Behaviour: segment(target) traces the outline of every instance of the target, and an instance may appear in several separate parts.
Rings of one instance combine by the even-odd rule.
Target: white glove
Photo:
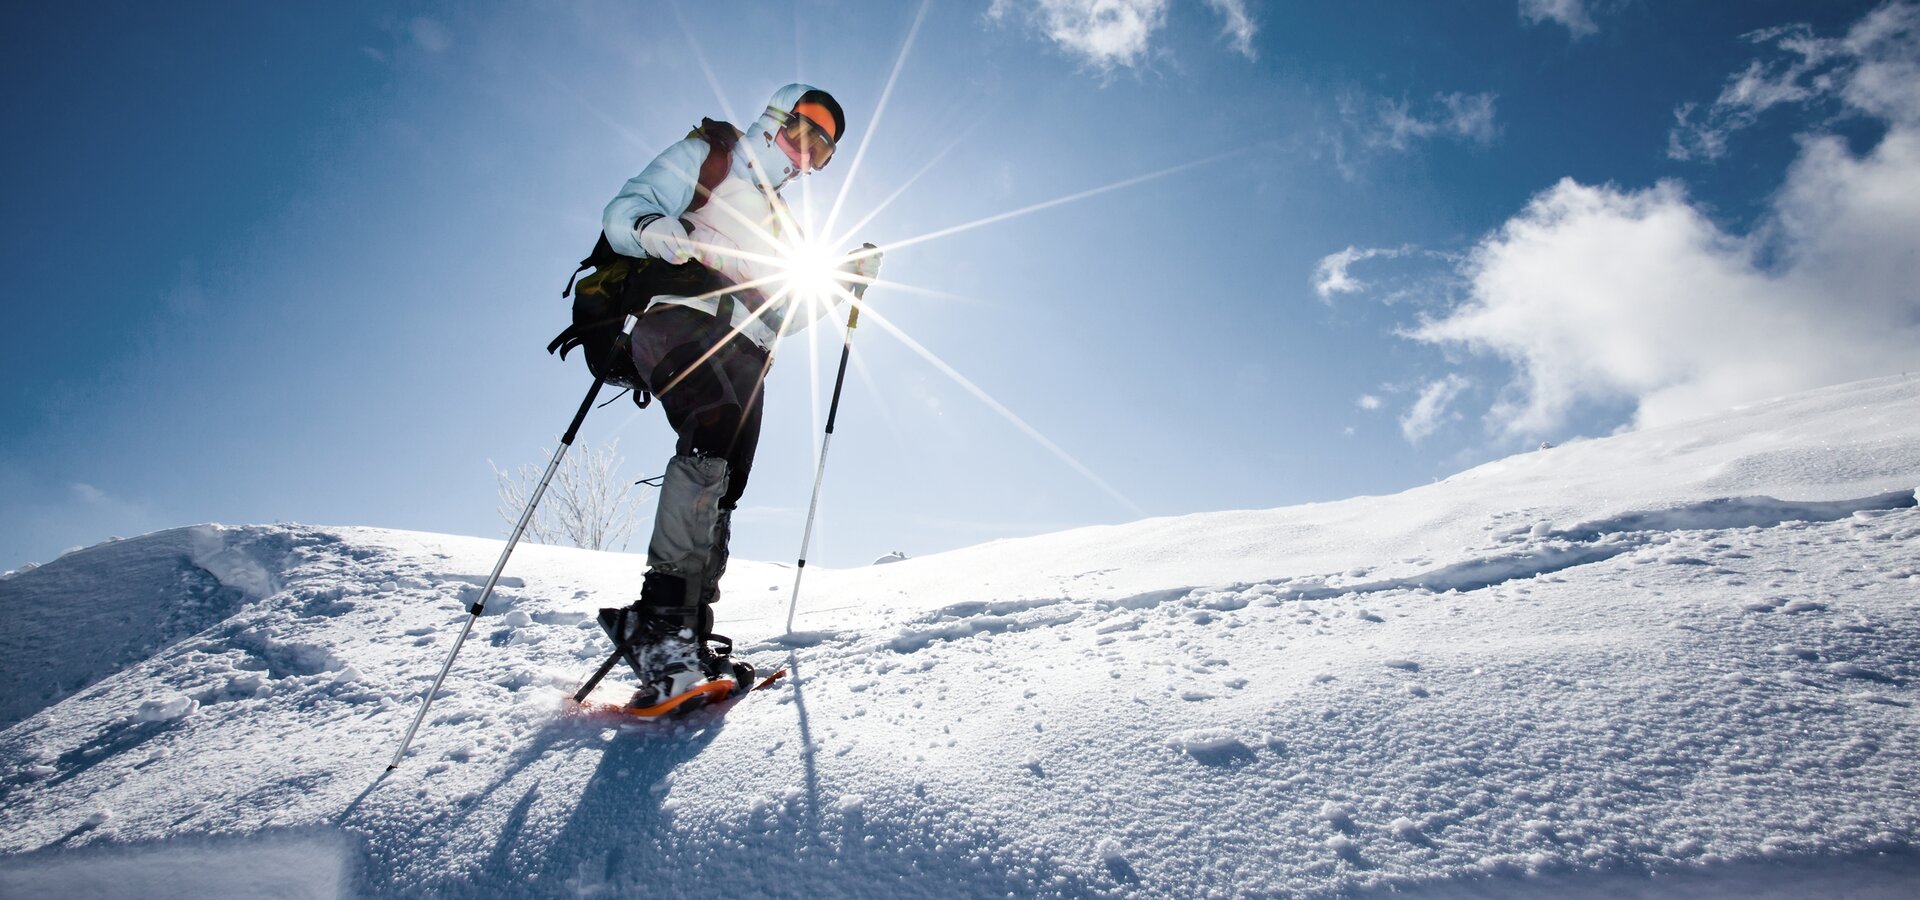
[[[686,230],[677,219],[669,216],[660,216],[648,222],[635,233],[642,249],[651,257],[673,265],[683,264],[695,256],[695,246]]]
[[[872,244],[865,244],[862,248],[849,252],[850,258],[839,267],[841,271],[864,279],[861,284],[877,280],[881,269],[882,252]]]

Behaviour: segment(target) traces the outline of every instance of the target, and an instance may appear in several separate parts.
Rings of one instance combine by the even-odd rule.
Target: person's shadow
[[[541,895],[571,892],[570,881],[582,890],[627,879],[648,864],[628,857],[638,854],[658,858],[676,855],[671,813],[661,808],[669,793],[662,788],[669,775],[708,746],[725,726],[724,709],[705,709],[675,720],[622,729],[602,745],[601,757],[559,833],[532,854],[513,852],[523,840],[521,832],[538,791],[537,785],[513,808],[481,873],[479,883],[499,885],[530,877],[529,894]],[[538,861],[529,866],[529,856]]]
[[[389,847],[378,837],[384,810],[366,822],[365,804],[388,780],[384,772],[331,820],[333,825],[366,841],[356,880],[358,894],[373,896],[496,897],[504,890],[518,897],[574,896],[611,883],[633,882],[635,872],[647,872],[676,851],[671,814],[663,808],[668,775],[712,744],[725,724],[725,708],[709,708],[664,721],[637,723],[610,715],[597,722],[563,717],[532,734],[488,784],[472,792],[476,799],[422,820],[414,837],[440,840],[478,830],[487,831],[489,844],[474,869],[423,873],[407,870],[405,841]],[[524,778],[530,768],[557,753],[578,760],[597,753],[598,761],[555,835],[536,813],[543,795],[543,777]],[[501,818],[487,798],[507,798],[516,790],[523,791]],[[603,740],[606,728],[616,729]]]
[[[473,804],[451,819],[429,824],[428,833],[443,837],[484,829],[477,866],[421,879],[398,859],[383,859],[378,846],[362,870],[362,894],[453,897],[698,896],[721,891],[745,895],[790,893],[805,885],[886,885],[912,871],[921,895],[1029,895],[1041,887],[1073,896],[1103,889],[1045,854],[1025,855],[1005,869],[979,865],[981,849],[1005,845],[992,828],[963,829],[964,839],[897,811],[871,822],[862,803],[830,804],[814,746],[814,731],[797,657],[787,660],[800,756],[789,797],[771,814],[742,827],[717,829],[677,819],[681,816],[726,816],[731,810],[668,807],[670,775],[709,748],[736,710],[730,707],[702,709],[673,720],[620,728],[610,737],[579,722],[559,722],[528,740],[493,782],[474,794],[503,802]],[[581,761],[598,757],[584,784],[567,778],[565,791],[580,783],[578,797],[544,796],[540,780],[522,777],[528,768],[559,752]],[[540,814],[554,803],[571,803],[561,824]],[[1130,868],[1108,865],[1116,885],[1136,877]],[[743,767],[771,764],[754,752],[736,760]],[[739,697],[729,703],[772,704],[772,698]],[[731,741],[716,752],[741,753]],[[776,715],[766,707],[750,714]],[[389,850],[406,851],[404,840]]]

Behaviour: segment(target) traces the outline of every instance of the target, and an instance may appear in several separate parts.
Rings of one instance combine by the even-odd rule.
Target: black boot
[[[599,610],[599,623],[632,669],[640,686],[632,705],[649,706],[685,692],[708,679],[701,641],[695,629],[678,610],[660,610],[647,607],[644,600],[635,606]]]

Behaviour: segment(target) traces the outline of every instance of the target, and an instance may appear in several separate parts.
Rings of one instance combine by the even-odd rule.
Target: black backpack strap
[[[620,255],[612,249],[603,230],[598,236],[597,242],[588,256],[582,259],[570,277],[561,295],[563,299],[570,296],[579,274],[590,268],[598,269],[618,259]]]
[[[572,272],[561,295],[563,299],[569,298],[579,274],[589,268],[589,264],[584,259],[580,265]]]

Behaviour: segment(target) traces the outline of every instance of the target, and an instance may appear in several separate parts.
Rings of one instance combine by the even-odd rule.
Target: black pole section
[[[585,418],[590,411],[597,396],[605,381],[596,379],[561,439],[562,445],[570,447],[576,436]]]
[[[510,555],[529,524],[537,506],[605,382],[596,378],[562,438],[543,477],[534,490],[524,511],[503,550],[479,597],[469,608],[469,616],[438,675],[424,698],[418,711],[387,769],[391,771],[397,768],[441,687],[455,659],[496,586]]]
[[[844,378],[850,357],[851,339],[853,329],[857,327],[859,310],[856,305],[850,312],[847,327],[847,337],[843,344],[842,353],[839,360],[835,384],[830,404],[829,416],[824,430],[826,435],[833,434],[844,382]],[[864,286],[858,286],[860,295],[864,295]]]

